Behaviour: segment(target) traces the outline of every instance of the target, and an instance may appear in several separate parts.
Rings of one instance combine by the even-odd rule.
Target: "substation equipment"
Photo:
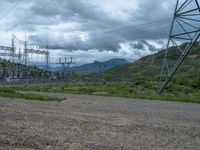
[[[41,61],[41,65],[43,70],[47,72],[49,71],[50,67],[50,54],[48,50],[43,48],[41,48],[38,46],[28,46],[27,41],[24,42],[24,44],[23,48],[21,48],[17,49],[15,43],[16,38],[13,34],[12,38],[12,42],[11,46],[0,46],[0,78],[2,82],[11,82],[15,80],[16,81],[20,79],[23,79],[34,78],[29,69],[29,67],[34,67],[32,66],[37,65],[36,62],[36,60],[32,60],[32,55],[37,55],[37,57],[42,56],[39,61]]]

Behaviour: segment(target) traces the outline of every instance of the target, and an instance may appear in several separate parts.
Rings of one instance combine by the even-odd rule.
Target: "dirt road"
[[[67,98],[65,101],[59,102],[41,102],[17,100],[11,100],[3,98],[0,98],[0,149],[11,150],[15,149],[24,150],[38,149],[47,150],[122,150],[143,149],[147,150],[166,149],[200,149],[200,105],[196,104],[180,103],[153,101],[137,100],[121,98],[102,97],[92,96],[87,96],[64,94],[51,94]]]

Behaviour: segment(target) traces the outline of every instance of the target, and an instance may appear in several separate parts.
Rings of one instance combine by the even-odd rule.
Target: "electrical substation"
[[[0,79],[1,83],[9,84],[10,83],[29,83],[29,84],[33,82],[47,82],[51,80],[56,80],[57,78],[56,73],[51,72],[51,65],[61,65],[63,68],[63,74],[65,74],[59,78],[61,79],[67,79],[67,77],[72,77],[75,73],[67,72],[70,65],[73,64],[73,58],[69,58],[65,57],[63,58],[59,58],[59,62],[51,62],[50,57],[50,53],[48,49],[49,48],[41,48],[40,46],[31,44],[29,45],[27,41],[23,42],[20,40],[14,35],[13,34],[11,42],[11,46],[0,46],[0,63],[1,67],[0,74]],[[16,45],[21,45],[19,44],[24,45],[19,47]]]
[[[45,80],[56,79],[56,75],[51,72],[51,65],[61,65],[63,70],[59,78],[66,78],[74,76],[75,72],[67,72],[70,65],[74,64],[73,59],[65,57],[61,58],[56,62],[51,62],[49,49],[48,48],[48,43],[46,48],[38,46],[38,45],[29,44],[26,40],[23,42],[14,35],[13,34],[11,42],[11,46],[0,46],[0,55],[1,63],[0,74],[0,78],[1,82],[6,83],[21,81],[35,80],[36,81],[41,79]],[[158,94],[161,94],[168,85],[178,69],[181,65],[186,57],[193,47],[198,41],[200,36],[200,22],[199,18],[200,14],[200,6],[198,0],[185,0],[183,1],[177,0],[172,23],[171,27],[168,41],[161,72],[160,79],[158,87]],[[176,62],[172,62],[169,58],[170,53],[174,53],[175,57],[177,58]],[[42,71],[38,71],[32,72],[30,68],[39,67]],[[26,18],[8,30],[9,31],[13,29],[20,24],[24,22]],[[101,71],[99,71],[99,81],[101,77]],[[172,47],[174,47],[174,51],[168,50]],[[17,44],[20,44],[24,46],[18,47]],[[179,46],[184,43],[186,44],[183,46]],[[51,3],[50,1],[47,6]],[[6,63],[6,61],[9,62],[11,63]],[[101,70],[101,67],[98,69]]]

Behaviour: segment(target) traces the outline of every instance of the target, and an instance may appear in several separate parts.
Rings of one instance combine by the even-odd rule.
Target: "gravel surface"
[[[133,150],[142,149],[146,150],[179,149],[200,149],[200,105],[196,104],[169,102],[126,99],[124,98],[119,98],[63,94],[49,94],[48,95],[58,96],[67,98],[65,101],[59,102],[42,102],[18,100],[13,100],[4,98],[0,98],[0,149],[5,150],[31,150],[35,149],[48,150]]]

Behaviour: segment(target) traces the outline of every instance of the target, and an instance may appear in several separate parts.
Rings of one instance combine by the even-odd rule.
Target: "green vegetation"
[[[63,100],[61,98],[53,97],[39,95],[31,94],[25,94],[17,92],[13,89],[9,88],[2,88],[1,86],[0,91],[0,97],[16,98],[18,98],[27,100],[31,100],[46,101],[59,101]]]
[[[199,70],[200,62],[200,48],[199,50],[200,41],[194,45],[194,46],[179,69],[176,73],[169,85],[162,96],[159,96],[156,94],[159,77],[163,60],[165,54],[165,50],[159,51],[158,53],[147,56],[140,59],[133,63],[120,66],[107,71],[103,73],[102,79],[108,82],[119,82],[124,84],[121,84],[93,85],[75,86],[70,87],[68,86],[58,86],[53,88],[49,87],[45,87],[45,90],[49,91],[60,92],[64,92],[80,94],[104,95],[108,96],[112,96],[129,97],[143,99],[165,100],[187,102],[200,103],[200,68]],[[170,68],[174,65],[177,60],[178,56],[180,56],[180,52],[173,47],[172,46],[169,50],[168,56]],[[92,74],[87,76],[83,77],[83,81],[99,81],[99,74]],[[187,45],[182,43],[181,47],[185,47]]]
[[[0,96],[15,97],[23,98],[28,99],[43,99],[34,95],[27,95],[21,94],[14,91],[33,91],[50,92],[69,93],[78,94],[99,95],[121,97],[126,97],[142,99],[158,100],[162,100],[184,102],[200,103],[200,68],[199,70],[200,62],[200,54],[199,45],[200,43],[196,43],[184,62],[170,83],[170,84],[163,95],[159,96],[156,94],[157,88],[158,80],[165,52],[164,50],[152,55],[144,57],[134,63],[121,66],[110,70],[106,72],[102,73],[101,81],[107,80],[107,84],[94,84],[72,85],[61,85],[63,84],[55,85],[33,86],[21,86],[9,88],[13,90],[0,92]],[[76,81],[84,81],[88,82],[92,81],[96,82],[99,81],[99,74],[93,74],[85,76],[81,76],[75,77]],[[171,67],[177,59],[178,53],[173,47],[169,49],[169,56],[170,61],[168,62]],[[41,78],[41,75],[37,76]],[[180,45],[184,46],[185,44]]]
[[[13,87],[14,90],[36,91],[41,92],[52,92],[65,93],[80,94],[95,95],[112,96],[117,97],[136,98],[140,99],[159,100],[174,101],[183,102],[200,103],[200,84],[199,79],[193,78],[184,78],[180,79],[178,78],[174,78],[170,86],[163,95],[159,96],[156,94],[157,84],[156,80],[152,80],[148,77],[143,76],[139,76],[134,82],[112,83],[102,84],[98,84],[76,85],[56,85],[34,86],[23,86]]]
[[[160,74],[162,64],[165,53],[165,49],[155,54],[144,57],[131,64],[129,64],[117,67],[110,70],[105,73],[105,76],[112,74],[113,75],[111,80],[116,81],[127,81],[134,80],[136,77],[141,76],[146,76],[152,78],[157,78]],[[178,77],[200,77],[200,67],[199,69],[200,63],[200,47],[199,49],[200,42],[196,43],[190,52],[187,56],[185,60],[176,73],[177,78]],[[174,65],[178,58],[180,52],[174,49],[176,48],[172,47],[169,50],[168,56],[170,68]],[[180,45],[185,47],[185,44]]]
[[[9,70],[12,70],[14,68],[19,71],[24,71],[23,77],[18,74],[18,78],[22,78],[26,76],[38,78],[43,78],[48,77],[48,74],[49,72],[43,70],[36,67],[30,66],[26,66],[22,64],[18,63],[14,63],[10,61],[6,60],[4,60],[0,59],[0,66],[2,70],[2,72],[0,72],[0,79],[2,79],[7,76],[9,76]]]

